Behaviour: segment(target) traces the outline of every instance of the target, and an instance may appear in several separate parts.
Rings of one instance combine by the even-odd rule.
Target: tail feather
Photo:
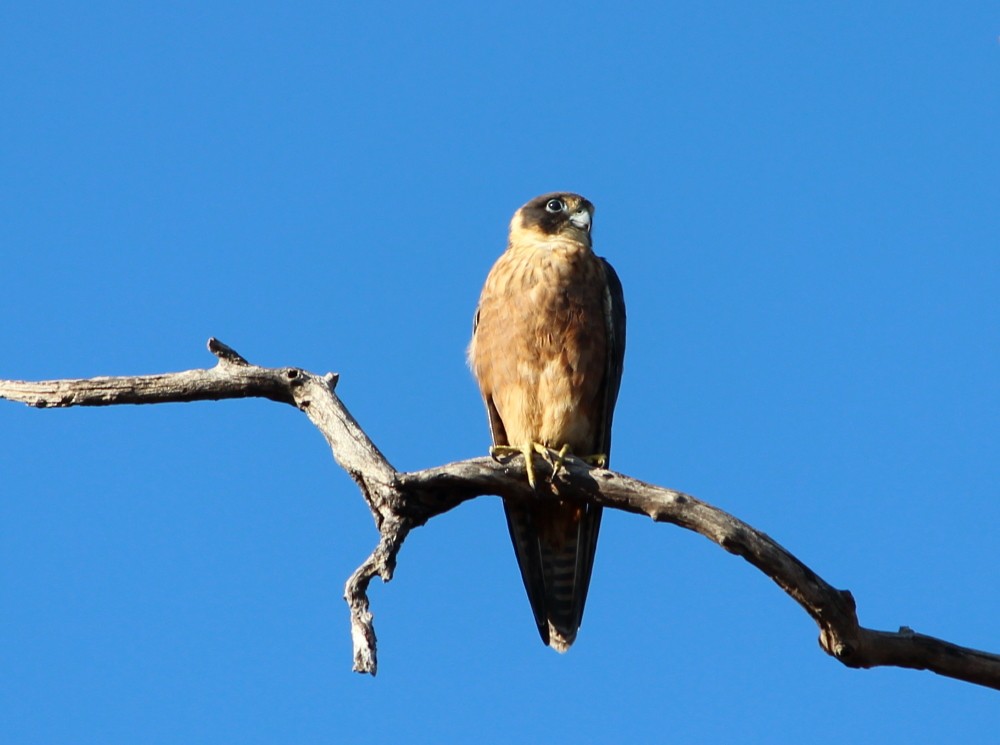
[[[528,504],[505,500],[504,504],[509,529],[524,583],[540,635],[544,643],[563,653],[572,644],[581,623],[593,565],[602,511],[599,506],[553,502]]]

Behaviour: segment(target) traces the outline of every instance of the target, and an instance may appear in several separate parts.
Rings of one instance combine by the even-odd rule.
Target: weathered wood
[[[380,536],[379,544],[347,581],[344,595],[350,609],[355,671],[377,673],[376,638],[366,590],[374,576],[390,581],[400,547],[410,530],[468,500],[490,493],[512,499],[582,499],[695,531],[764,572],[818,623],[820,647],[843,664],[856,668],[891,666],[919,669],[1000,690],[1000,655],[963,647],[901,627],[898,633],[861,628],[851,593],[831,586],[773,539],[731,515],[689,495],[637,480],[616,472],[592,468],[573,457],[555,474],[540,458],[535,465],[539,481],[549,487],[533,490],[528,486],[521,456],[500,463],[486,456],[407,473],[397,473],[335,394],[337,375],[319,376],[297,368],[263,368],[251,364],[229,347],[211,338],[208,347],[220,361],[212,368],[157,375],[26,382],[0,380],[0,397],[40,408],[141,404],[260,397],[297,406],[325,436],[339,465],[355,479],[374,517]]]

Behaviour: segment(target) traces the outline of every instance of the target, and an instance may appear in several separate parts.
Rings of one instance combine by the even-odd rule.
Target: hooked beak
[[[569,222],[578,228],[582,229],[589,233],[591,229],[591,215],[589,211],[585,209],[583,209],[576,212],[569,217]]]

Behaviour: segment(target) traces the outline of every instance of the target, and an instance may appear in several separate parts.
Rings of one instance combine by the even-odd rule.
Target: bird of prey
[[[622,373],[625,343],[625,308],[621,284],[610,263],[594,254],[590,237],[594,205],[577,194],[556,192],[534,198],[516,211],[511,222],[508,247],[489,272],[478,304],[468,358],[486,405],[495,453],[523,452],[530,484],[536,486],[532,457],[536,451],[557,465],[568,451],[597,465],[606,466],[610,455],[612,419]],[[602,511],[601,506],[546,498],[533,502],[504,500],[506,518],[528,598],[543,642],[564,653],[573,642],[581,621],[592,570]]]

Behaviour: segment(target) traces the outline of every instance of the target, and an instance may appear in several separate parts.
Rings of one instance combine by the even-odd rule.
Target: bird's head
[[[572,240],[587,246],[591,245],[591,232],[594,204],[578,194],[563,192],[553,192],[536,197],[525,204],[516,212],[511,222],[510,229],[512,243],[518,240],[545,241],[555,238]]]

